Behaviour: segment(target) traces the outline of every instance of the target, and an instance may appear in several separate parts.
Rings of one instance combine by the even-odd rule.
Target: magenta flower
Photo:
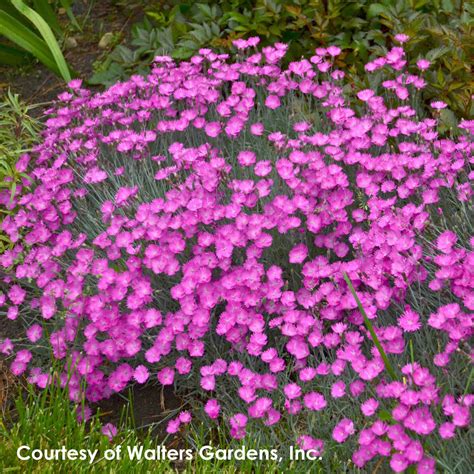
[[[332,435],[333,439],[339,443],[346,442],[347,438],[355,433],[355,429],[353,421],[347,418],[344,418],[336,425],[333,431]]]
[[[28,338],[32,343],[37,342],[40,338],[41,340],[43,330],[41,326],[38,324],[33,324],[27,331],[26,333]]]
[[[102,427],[101,431],[103,435],[107,436],[110,442],[114,439],[118,432],[116,426],[111,423],[107,423]]]
[[[323,395],[317,392],[310,392],[304,396],[304,404],[308,409],[316,411],[320,411],[326,407],[327,403]]]
[[[170,368],[164,368],[158,372],[158,378],[159,382],[163,385],[172,385],[174,381],[174,370]]]
[[[26,291],[19,286],[17,285],[13,285],[8,292],[8,296],[14,305],[20,305],[24,300],[26,295]]]
[[[421,325],[419,315],[410,308],[408,306],[398,320],[398,324],[404,332],[414,332],[420,329]]]
[[[361,404],[361,410],[364,415],[365,416],[369,417],[375,414],[376,411],[379,405],[379,402],[373,398],[368,399],[368,400]]]
[[[204,409],[206,413],[211,419],[215,419],[218,418],[220,411],[220,405],[216,399],[211,399],[206,402]]]
[[[242,151],[238,154],[237,159],[241,166],[250,166],[256,162],[256,156],[254,152],[250,151]]]
[[[301,391],[301,387],[298,385],[294,383],[290,384],[289,384],[284,387],[284,392],[286,397],[291,400],[300,397],[302,392]]]
[[[266,98],[265,102],[265,106],[273,110],[279,107],[281,103],[279,97],[275,95],[270,95]]]
[[[134,375],[133,376],[136,381],[141,384],[145,383],[148,380],[149,376],[149,372],[146,366],[142,365],[139,365],[134,371]]]
[[[406,457],[399,453],[395,453],[395,454],[391,456],[390,462],[390,466],[393,470],[395,472],[404,472],[407,468],[409,464],[407,459]]]
[[[170,434],[174,434],[180,431],[181,422],[179,418],[175,418],[177,419],[170,420],[167,425],[166,430],[167,433]]]
[[[299,244],[292,249],[289,254],[289,259],[290,263],[301,263],[306,259],[308,255],[308,250],[305,244]]]
[[[421,71],[426,70],[430,67],[431,63],[431,62],[425,59],[419,59],[416,64],[417,66]]]

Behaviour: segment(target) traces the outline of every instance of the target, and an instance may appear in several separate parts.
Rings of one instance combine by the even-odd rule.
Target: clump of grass
[[[19,96],[8,91],[3,97],[0,97],[0,225],[6,215],[12,211],[8,205],[12,200],[22,179],[27,178],[25,174],[17,171],[15,166],[19,158],[25,153],[31,150],[38,137],[41,126],[39,121],[31,116],[31,109],[35,106],[30,106],[23,103],[19,98]],[[10,242],[7,236],[1,230],[0,235],[0,255],[9,246]]]
[[[243,444],[235,440],[230,441],[223,424],[211,432],[202,424],[192,424],[189,429],[173,439],[169,437],[162,441],[153,435],[153,425],[146,431],[136,429],[131,414],[131,399],[125,404],[118,433],[111,442],[102,432],[103,424],[101,412],[97,412],[86,422],[77,422],[77,412],[69,401],[65,390],[56,384],[52,384],[38,392],[29,385],[25,391],[20,391],[15,402],[15,410],[0,416],[0,469],[4,472],[21,472],[36,473],[63,472],[86,473],[92,472],[135,473],[171,473],[175,472],[194,473],[206,473],[217,472],[228,473],[243,472],[266,473],[288,472],[303,473],[307,472],[324,473],[328,467],[335,472],[347,472],[347,467],[334,456],[329,460],[312,460],[289,459],[287,446],[270,445],[257,435],[244,443],[246,449],[267,450],[277,449],[281,458],[277,460],[222,459],[222,453],[211,459],[205,458],[209,453],[219,449],[232,450],[242,448]],[[27,446],[32,450],[19,453],[24,456],[36,449],[44,450],[59,449],[64,446],[68,449],[99,451],[93,463],[88,460],[20,460],[16,451],[22,446]],[[193,460],[177,461],[130,458],[127,447],[143,447],[143,451],[158,449],[162,443],[169,449],[190,449],[193,454]],[[104,454],[107,449],[113,450],[121,446],[120,460],[106,460]],[[198,451],[204,446],[211,446],[201,457]]]

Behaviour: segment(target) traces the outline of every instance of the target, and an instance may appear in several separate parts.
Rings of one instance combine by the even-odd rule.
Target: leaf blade
[[[23,49],[29,52],[49,68],[56,72],[59,72],[52,56],[45,42],[37,35],[31,31],[24,25],[4,11],[0,10],[0,29],[5,37]]]
[[[40,14],[23,3],[22,0],[11,0],[13,4],[18,10],[21,13],[33,23],[40,33],[50,50],[52,56],[61,75],[66,82],[71,81],[71,75],[65,59],[54,35],[50,27],[41,16]]]

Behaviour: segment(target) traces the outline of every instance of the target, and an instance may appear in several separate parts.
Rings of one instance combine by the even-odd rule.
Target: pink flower
[[[19,312],[19,310],[18,306],[9,306],[7,310],[7,319],[12,320],[16,320],[18,316]]]
[[[289,255],[289,259],[290,263],[301,263],[307,258],[308,254],[308,250],[305,244],[298,244],[290,251]]]
[[[13,285],[10,289],[8,293],[8,296],[13,303],[15,305],[19,305],[24,301],[26,293],[26,291],[22,289],[19,285]]]
[[[408,466],[408,462],[406,458],[406,457],[399,453],[394,453],[396,454],[393,454],[390,460],[390,466],[393,470],[395,472],[404,472]]]
[[[107,179],[107,173],[97,167],[94,167],[89,170],[84,177],[84,182],[88,184],[96,184],[101,182]]]
[[[275,95],[270,95],[266,98],[265,102],[265,106],[273,110],[279,107],[281,104],[279,97]]]
[[[439,426],[439,433],[442,439],[450,439],[454,437],[455,435],[455,430],[456,428],[454,424],[449,422],[445,422]]]
[[[135,369],[133,377],[137,382],[141,384],[145,383],[148,379],[149,377],[149,373],[147,368],[144,365],[140,365]]]
[[[238,154],[237,159],[238,161],[241,166],[250,166],[256,162],[256,155],[254,152],[250,151],[242,151]]]
[[[326,407],[327,403],[323,395],[317,392],[310,392],[304,396],[304,404],[308,409],[316,411],[320,411]]]
[[[447,104],[445,102],[441,101],[435,101],[430,104],[432,108],[436,110],[440,110],[446,108],[447,106]]]
[[[435,474],[436,470],[435,465],[436,467],[436,463],[435,460],[430,458],[424,457],[418,464],[417,469],[417,473],[420,474]]]
[[[272,400],[267,397],[260,397],[251,405],[248,411],[249,415],[253,418],[262,418],[268,411],[272,405]]]
[[[340,398],[344,396],[345,396],[345,390],[346,386],[344,382],[342,380],[334,383],[331,388],[331,396],[334,398]]]
[[[375,93],[372,89],[365,89],[357,93],[357,97],[361,100],[365,102],[366,102],[372,97],[376,94]]]
[[[180,428],[181,422],[179,418],[175,418],[177,419],[170,420],[167,425],[166,432],[170,434],[174,434],[178,432]]]
[[[287,351],[291,354],[297,359],[303,359],[309,355],[308,345],[304,341],[301,337],[293,337],[286,345]]]
[[[302,435],[296,440],[301,449],[306,451],[311,450],[315,456],[320,456],[323,454],[324,446],[324,440],[314,438],[308,435]]]
[[[287,384],[284,388],[284,392],[287,398],[291,400],[297,398],[301,396],[301,387],[294,383],[290,383],[292,384]]]
[[[456,426],[462,427],[467,426],[470,424],[470,411],[469,407],[456,404],[453,409],[453,424]]]
[[[206,124],[204,128],[205,132],[209,137],[213,137],[214,138],[218,136],[221,132],[221,127],[219,123],[217,122],[210,122]]]
[[[438,237],[436,241],[436,248],[441,251],[445,253],[449,253],[452,251],[452,247],[456,244],[457,240],[457,236],[454,232],[450,231],[446,231],[441,234]]]
[[[201,377],[201,380],[200,385],[202,389],[207,391],[211,391],[215,389],[215,377],[212,375],[207,376]]]
[[[51,296],[42,296],[40,299],[41,310],[43,318],[46,319],[51,319],[56,312],[56,304],[55,299]]]
[[[360,380],[356,380],[350,384],[350,391],[353,396],[356,397],[360,395],[364,392],[365,388],[365,383]]]
[[[406,332],[414,332],[420,329],[421,325],[419,315],[415,312],[409,307],[407,306],[404,313],[399,317],[398,321],[398,325]]]
[[[27,336],[30,341],[34,343],[41,339],[43,330],[41,326],[38,324],[33,324],[27,331]]]
[[[0,353],[4,354],[5,355],[10,355],[13,350],[14,346],[12,342],[9,338],[5,338],[0,344]]]
[[[327,48],[327,52],[330,56],[334,57],[338,56],[341,52],[341,48],[340,48],[336,46],[332,46],[332,45]]]
[[[264,129],[264,125],[261,123],[255,123],[250,126],[250,131],[252,135],[259,136],[263,135]]]
[[[266,419],[264,422],[265,426],[272,426],[278,423],[281,418],[281,413],[277,410],[271,408],[267,410],[266,415]]]
[[[353,421],[347,418],[344,418],[336,425],[333,431],[332,435],[333,439],[339,443],[345,442],[347,438],[355,433],[355,430]]]
[[[214,419],[218,418],[220,411],[220,405],[216,399],[211,399],[207,401],[204,409],[207,415],[212,419]]]
[[[364,416],[369,417],[375,414],[376,411],[380,403],[373,398],[371,398],[361,404],[361,410],[364,415]]]
[[[256,175],[262,177],[266,176],[272,171],[272,167],[271,162],[267,160],[262,160],[264,161],[260,161],[254,166],[254,171]]]
[[[115,197],[115,202],[117,206],[119,206],[125,203],[131,197],[135,196],[138,192],[138,188],[139,187],[135,186],[130,188],[124,187],[120,188],[117,193]]]
[[[103,435],[107,436],[110,442],[116,436],[118,432],[116,426],[111,423],[107,423],[102,427],[101,431]]]
[[[430,67],[431,63],[431,62],[425,59],[421,59],[416,62],[418,69],[423,70],[421,71],[426,70]]]
[[[172,385],[174,381],[174,377],[175,371],[171,368],[165,368],[161,370],[160,370],[157,375],[159,382],[163,385]]]
[[[405,457],[411,462],[418,462],[422,460],[424,452],[424,450],[420,441],[416,440],[413,440],[408,446],[405,450],[404,453]]]
[[[187,411],[181,411],[179,415],[179,421],[184,424],[186,424],[190,423],[192,418],[191,414]]]
[[[394,37],[395,40],[402,44],[408,41],[409,41],[410,37],[408,35],[404,34],[396,34]]]
[[[245,415],[241,413],[236,414],[230,418],[230,425],[234,428],[238,429],[243,428],[246,426],[248,419]]]
[[[306,367],[299,372],[299,377],[301,381],[309,381],[313,380],[316,375],[316,369],[310,367]]]

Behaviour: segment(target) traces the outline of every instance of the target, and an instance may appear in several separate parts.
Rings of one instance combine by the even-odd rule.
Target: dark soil
[[[166,422],[160,423],[172,412],[180,408],[182,405],[181,401],[174,395],[172,389],[163,387],[160,385],[149,384],[144,386],[135,385],[131,392],[132,403],[127,407],[125,400],[121,395],[117,394],[106,400],[99,402],[96,406],[102,414],[101,418],[104,422],[110,422],[119,426],[121,416],[124,409],[128,408],[133,421],[137,429],[147,429],[152,423],[155,434],[159,437],[163,434],[166,427]]]

